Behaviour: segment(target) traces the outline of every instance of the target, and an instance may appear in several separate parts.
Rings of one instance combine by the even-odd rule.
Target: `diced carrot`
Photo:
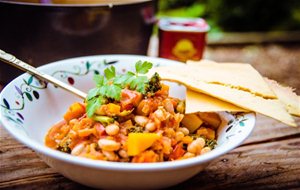
[[[92,128],[93,124],[94,126],[95,121],[93,119],[89,118],[84,118],[79,122],[78,127],[78,131],[79,129]],[[75,127],[74,125],[73,130]]]
[[[105,133],[105,129],[103,125],[100,123],[98,122],[94,124],[94,128],[96,129],[95,132],[95,136],[99,137]]]
[[[159,96],[164,95],[164,96],[168,96],[169,92],[169,86],[162,83],[162,88],[155,93],[155,95]]]
[[[169,159],[170,160],[176,160],[183,156],[184,155],[186,151],[183,149],[182,144],[183,143],[180,143],[176,145],[172,153],[170,154]]]
[[[120,99],[122,110],[126,110],[134,108],[133,107],[138,105],[142,99],[142,94],[136,91],[131,90],[127,89],[123,89],[121,92],[121,101]]]
[[[168,98],[164,99],[166,100],[163,100],[162,104],[166,110],[167,111],[170,113],[174,114],[174,105],[172,99]]]
[[[132,160],[132,162],[137,163],[142,163],[157,162],[159,159],[159,157],[154,151],[150,150],[148,151],[146,151],[142,153],[139,155],[135,156]]]
[[[183,137],[182,141],[184,144],[188,144],[192,142],[193,140],[193,138],[189,136],[184,136],[186,137]]]
[[[60,133],[60,128],[66,124],[66,121],[63,120],[52,126],[48,132],[48,133],[45,138],[45,142],[46,146],[53,148],[55,148],[57,145],[56,139],[56,135]]]
[[[145,99],[140,102],[137,107],[136,111],[138,115],[148,116],[150,113],[156,110],[158,106],[156,102],[155,102],[153,98],[147,98],[149,99]]]

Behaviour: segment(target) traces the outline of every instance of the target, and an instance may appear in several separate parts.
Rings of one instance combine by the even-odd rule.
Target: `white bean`
[[[183,155],[183,158],[191,158],[197,156],[193,153],[187,152]]]
[[[158,109],[154,112],[154,116],[160,121],[164,121],[166,119],[164,115],[164,111],[163,113],[162,109]]]
[[[188,135],[189,133],[189,129],[188,129],[185,127],[181,127],[177,129],[179,130],[177,131],[180,131],[184,133],[184,135]]]
[[[201,150],[205,145],[205,141],[204,139],[200,137],[201,138],[198,138],[190,143],[187,148],[188,152],[196,154],[199,154]]]
[[[118,154],[123,158],[128,158],[128,156],[127,152],[123,149],[119,150]]]
[[[135,122],[139,125],[143,127],[145,127],[145,126],[149,120],[147,117],[138,115],[134,117]]]
[[[175,134],[175,140],[177,141],[181,141],[184,137],[185,136],[183,132],[179,131],[178,130]]]
[[[120,149],[121,145],[121,144],[113,140],[105,139],[100,139],[98,142],[99,147],[103,150],[106,151],[116,151]]]
[[[154,122],[150,122],[146,124],[145,129],[150,132],[152,132],[156,130],[156,126]]]
[[[77,156],[82,152],[85,147],[85,144],[83,143],[79,143],[81,144],[78,144],[72,149],[71,154]]]
[[[106,158],[110,161],[117,161],[118,160],[118,156],[112,151],[107,151],[103,150],[102,152]]]
[[[105,130],[107,134],[112,136],[118,134],[120,129],[118,125],[114,124],[109,124],[111,125],[106,126]]]
[[[201,155],[211,151],[211,148],[209,147],[204,147],[201,151],[200,153]]]

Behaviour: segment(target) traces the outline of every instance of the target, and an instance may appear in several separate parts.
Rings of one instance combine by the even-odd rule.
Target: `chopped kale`
[[[131,133],[142,133],[144,131],[143,127],[139,126],[140,125],[136,125],[134,126],[133,126],[129,128],[128,127],[128,132]]]
[[[217,145],[217,141],[215,139],[209,140],[211,139],[205,139],[205,143],[206,141],[205,146],[211,147],[209,148],[214,149]]]
[[[64,143],[59,144],[59,147],[58,145],[57,150],[59,150],[59,151],[67,153],[71,153],[71,150],[69,146],[71,143],[71,139],[67,139],[69,140],[64,141]]]
[[[146,87],[146,93],[151,95],[155,95],[153,94],[162,88],[160,81],[160,77],[158,73],[155,73],[150,79]]]

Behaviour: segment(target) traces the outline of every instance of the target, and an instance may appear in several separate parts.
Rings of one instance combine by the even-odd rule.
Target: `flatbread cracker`
[[[158,72],[161,78],[167,80],[178,82],[186,85],[189,89],[209,95],[221,100],[231,103],[239,107],[249,110],[257,112],[275,119],[280,121],[288,125],[293,126],[297,126],[294,120],[291,115],[289,115],[284,106],[278,99],[267,99],[245,91],[218,84],[206,83],[194,76],[192,70],[196,68],[194,68],[179,70],[175,67],[168,67],[174,69],[160,69],[158,66],[154,71]]]
[[[250,112],[247,110],[227,102],[223,101],[212,96],[211,96],[188,89],[187,88],[186,97],[186,107],[185,111],[188,115],[189,113],[202,112],[217,112],[221,111],[238,112]]]
[[[292,88],[283,86],[279,84],[275,81],[267,78],[264,78],[267,84],[274,93],[279,100],[284,104],[287,111],[292,115],[300,117],[300,96],[297,96],[297,95]],[[233,67],[243,67],[243,64],[235,63],[220,63],[209,60],[202,60],[198,61],[187,61],[187,65],[197,66],[200,68],[204,67],[202,66],[210,65],[214,64],[215,67],[228,67],[229,69]]]
[[[264,79],[274,92],[278,98],[285,106],[288,112],[293,115],[296,116],[300,117],[300,96],[297,96],[297,95],[292,88],[288,87],[285,87],[279,84],[275,81],[267,78]]]
[[[204,82],[208,84],[216,84],[226,86],[240,90],[246,91],[255,95],[260,96],[264,98],[276,99],[277,98],[275,94],[266,83],[260,74],[249,64],[225,64],[227,65],[219,64],[201,64],[197,65],[177,65],[170,67],[167,66],[154,68],[152,71],[157,71],[166,73],[173,72],[178,72],[182,76],[188,78],[195,78],[200,81]]]

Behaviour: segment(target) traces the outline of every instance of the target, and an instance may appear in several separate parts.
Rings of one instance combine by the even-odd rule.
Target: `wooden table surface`
[[[251,136],[240,146],[234,150],[214,160],[205,170],[189,180],[183,183],[169,189],[262,189],[300,189],[300,118],[295,119],[298,125],[296,128],[290,127],[262,115],[258,115],[256,126]],[[0,189],[90,189],[74,182],[64,177],[48,166],[30,149],[13,139],[1,125],[0,130]],[[273,45],[269,46],[251,46],[251,51],[254,51],[253,60],[249,57],[248,52],[243,50],[250,47],[211,47],[206,50],[205,57],[218,60],[244,62],[245,56],[248,56],[249,62],[253,63],[259,71],[265,75],[271,74],[272,78],[277,80],[282,83],[290,85],[296,88],[298,93],[300,88],[299,79],[300,66],[299,61],[300,48],[297,49],[283,46]],[[269,60],[274,58],[267,48],[273,48],[274,54],[274,47],[277,52],[275,56],[279,54],[288,54],[299,51],[293,56],[284,57],[289,60],[283,63],[277,60],[271,64],[267,65]],[[286,78],[286,73],[282,72],[275,72],[273,68],[288,68],[293,71]],[[255,52],[263,55],[265,60],[259,66],[255,57]],[[259,51],[252,49],[257,47]]]

